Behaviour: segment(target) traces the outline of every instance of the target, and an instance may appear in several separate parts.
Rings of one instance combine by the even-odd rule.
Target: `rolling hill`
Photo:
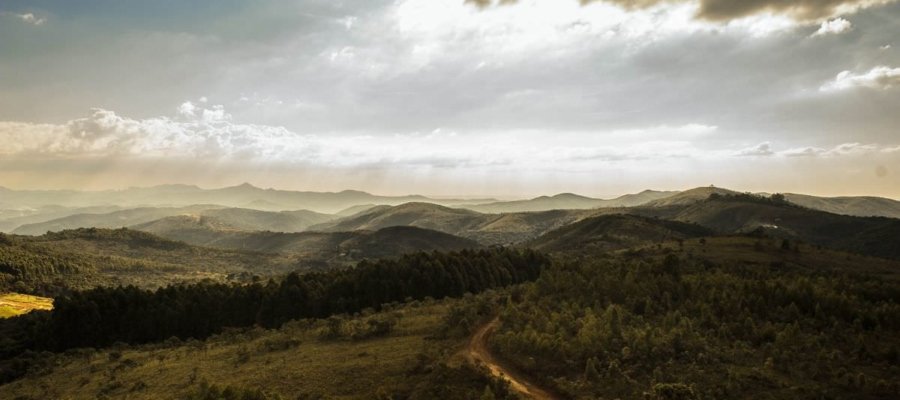
[[[570,193],[565,193],[552,196],[542,196],[528,200],[509,201],[460,206],[468,209],[484,213],[499,213],[528,212],[573,209],[587,209],[607,207],[629,207],[641,205],[651,201],[668,197],[676,194],[679,192],[669,192],[646,190],[636,194],[629,194],[610,200],[586,197]]]
[[[469,230],[476,226],[485,219],[485,215],[470,210],[451,208],[430,203],[414,202],[392,207],[375,207],[331,224],[313,227],[313,229],[321,229],[331,231],[377,230],[383,228],[395,226],[412,226],[451,233]]]
[[[183,216],[188,219],[206,217],[214,219],[220,224],[229,226],[239,230],[257,230],[264,231],[297,232],[305,230],[310,226],[332,220],[335,216],[303,210],[274,212],[240,208],[226,208],[208,205],[198,205],[189,207],[173,208],[142,208],[123,210],[105,214],[79,214],[35,224],[24,225],[14,230],[14,234],[36,235],[51,231],[92,227],[101,228],[118,228],[149,223],[170,217]]]
[[[534,238],[548,231],[590,216],[615,212],[619,209],[559,210],[497,214],[487,214],[459,208],[451,208],[428,203],[408,203],[397,206],[379,206],[352,216],[315,226],[309,229],[333,232],[342,231],[375,230],[396,226],[411,226],[439,231],[477,241],[484,245],[511,244]]]
[[[116,206],[108,206],[78,207],[74,208],[58,206],[43,206],[36,208],[14,209],[0,210],[0,232],[10,233],[15,229],[23,225],[40,223],[73,215],[80,214],[99,214],[108,213],[121,210],[123,208]]]
[[[656,243],[712,235],[713,231],[698,225],[625,214],[614,214],[587,218],[551,231],[537,238],[527,242],[525,246],[547,252],[557,252],[589,254],[600,251],[607,251],[628,248],[650,243]]]
[[[657,207],[680,206],[693,204],[708,199],[712,194],[727,195],[732,195],[740,193],[727,189],[710,186],[711,187],[700,187],[686,190],[670,196],[647,202],[642,206],[649,207]]]
[[[878,216],[894,218],[900,218],[900,201],[879,197],[862,196],[856,197],[821,197],[798,194],[788,193],[784,195],[787,201],[809,208],[837,214],[856,216]]]
[[[11,232],[20,235],[39,235],[49,232],[55,232],[65,230],[83,228],[120,228],[142,223],[174,215],[199,212],[220,207],[213,205],[195,205],[187,207],[143,207],[116,211],[105,213],[84,213],[71,215],[38,223],[26,224],[19,226]]]
[[[280,255],[202,248],[158,237],[147,233],[124,229],[109,230],[91,228],[50,233],[40,236],[0,235],[0,291],[10,291],[53,294],[72,289],[83,289],[99,286],[132,285],[150,288],[179,283],[210,279],[223,281],[237,275],[252,275],[271,276],[288,272],[300,267],[296,259]]]
[[[393,226],[372,230],[364,230],[325,232],[298,232],[292,233],[242,230],[212,217],[175,216],[135,226],[134,229],[151,233],[166,238],[200,246],[246,251],[286,254],[316,265],[328,265],[367,258],[394,256],[414,251],[453,250],[479,247],[479,243],[442,232],[407,226]]]

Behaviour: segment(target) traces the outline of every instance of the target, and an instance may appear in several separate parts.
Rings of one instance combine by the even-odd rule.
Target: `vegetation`
[[[58,298],[52,313],[39,313],[10,320],[0,327],[6,338],[0,349],[0,354],[8,358],[30,350],[60,351],[82,347],[104,347],[118,342],[136,344],[160,341],[173,337],[180,339],[203,339],[228,327],[260,326],[274,328],[288,321],[303,318],[323,318],[337,314],[352,313],[398,301],[459,296],[536,279],[548,260],[536,252],[496,249],[450,253],[417,253],[394,259],[360,263],[356,268],[301,275],[291,273],[279,283],[232,285],[206,283],[169,287],[150,292],[133,287],[99,288]],[[346,330],[352,338],[363,338],[391,332],[393,321],[372,319],[365,321],[363,326],[346,328],[336,323],[325,336],[336,337]],[[9,362],[6,376],[15,377],[25,371],[20,363]]]
[[[509,304],[501,313],[502,328],[492,339],[493,348],[520,369],[542,380],[544,384],[575,397],[688,399],[731,398],[779,399],[814,398],[888,398],[899,395],[897,383],[900,372],[900,283],[897,266],[880,272],[804,268],[796,259],[817,251],[807,246],[799,253],[781,248],[781,242],[750,238],[733,238],[704,241],[679,251],[678,244],[589,259],[571,259],[546,270],[538,280],[526,290],[521,300]],[[737,242],[757,259],[770,262],[741,262],[747,256],[735,252]],[[703,247],[716,256],[708,258],[696,249]],[[727,251],[729,261],[714,262]]]
[[[52,310],[53,306],[53,299],[15,293],[0,294],[0,318],[7,318],[27,313],[33,310]]]
[[[388,399],[431,400],[436,398],[454,400],[480,399],[488,387],[496,399],[514,399],[505,383],[477,367],[465,364],[456,353],[466,340],[466,332],[455,332],[456,316],[467,316],[475,321],[494,310],[489,306],[506,297],[505,293],[489,291],[480,295],[457,299],[413,301],[402,305],[387,305],[382,312],[368,311],[326,319],[307,319],[290,322],[275,330],[255,328],[231,329],[202,341],[173,339],[164,342],[139,346],[115,346],[100,350],[86,349],[54,354],[35,354],[31,369],[26,376],[0,387],[0,398],[42,399],[62,397],[80,399],[113,398],[148,399],[170,398],[187,399]],[[329,338],[322,335],[337,320],[345,326],[361,326],[371,319],[393,319],[397,322],[388,334],[361,339],[347,337]]]
[[[327,217],[301,212],[284,221],[273,213],[229,209],[196,218],[185,216],[152,221],[150,225],[170,238],[128,229],[79,229],[29,237],[0,234],[0,291],[51,295],[55,300],[13,294],[0,296],[0,398],[158,398],[260,400],[283,399],[513,399],[525,387],[574,399],[880,399],[900,398],[900,273],[899,220],[835,215],[792,204],[788,195],[761,196],[704,188],[650,201],[650,206],[611,210],[562,210],[494,215],[418,203],[378,207],[320,225],[326,232],[285,233],[241,230],[235,227],[308,225]],[[484,244],[512,242],[517,246],[484,248]],[[198,247],[172,238],[223,248]],[[513,378],[513,385],[498,377],[500,371]],[[551,200],[583,200],[566,195]]]
[[[126,229],[101,229],[87,228],[50,233],[37,237],[18,236],[0,234],[0,292],[10,291],[56,297],[72,290],[82,290],[100,286],[134,285],[145,288],[154,288],[182,282],[243,280],[242,277],[282,275],[291,271],[314,267],[282,255],[200,248],[165,239],[149,234]]]

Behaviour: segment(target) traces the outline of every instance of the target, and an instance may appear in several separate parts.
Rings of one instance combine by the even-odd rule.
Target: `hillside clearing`
[[[53,310],[53,299],[48,298],[15,293],[5,293],[0,295],[0,318],[7,318],[27,313],[33,310]]]

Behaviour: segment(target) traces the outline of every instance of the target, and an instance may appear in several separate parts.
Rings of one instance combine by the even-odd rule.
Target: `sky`
[[[177,183],[214,187],[250,182],[256,186],[315,191],[364,190],[380,194],[517,197],[568,192],[608,197],[648,189],[675,190],[712,185],[745,191],[900,197],[900,2],[889,0],[502,0],[313,0],[273,1],[0,0],[0,186],[18,189],[104,189]]]

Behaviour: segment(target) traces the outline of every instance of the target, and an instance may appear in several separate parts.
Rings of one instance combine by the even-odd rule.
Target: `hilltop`
[[[713,230],[698,225],[625,214],[613,214],[587,218],[551,231],[525,243],[525,246],[547,252],[559,252],[585,254],[635,247],[641,245],[713,235]]]
[[[600,199],[587,197],[571,193],[564,193],[551,196],[542,196],[527,200],[499,202],[461,206],[469,209],[485,213],[503,213],[543,211],[569,209],[587,209],[609,207],[631,207],[645,204],[651,201],[668,197],[674,195],[679,192],[671,192],[646,190],[636,194],[629,194],[612,199]]]

